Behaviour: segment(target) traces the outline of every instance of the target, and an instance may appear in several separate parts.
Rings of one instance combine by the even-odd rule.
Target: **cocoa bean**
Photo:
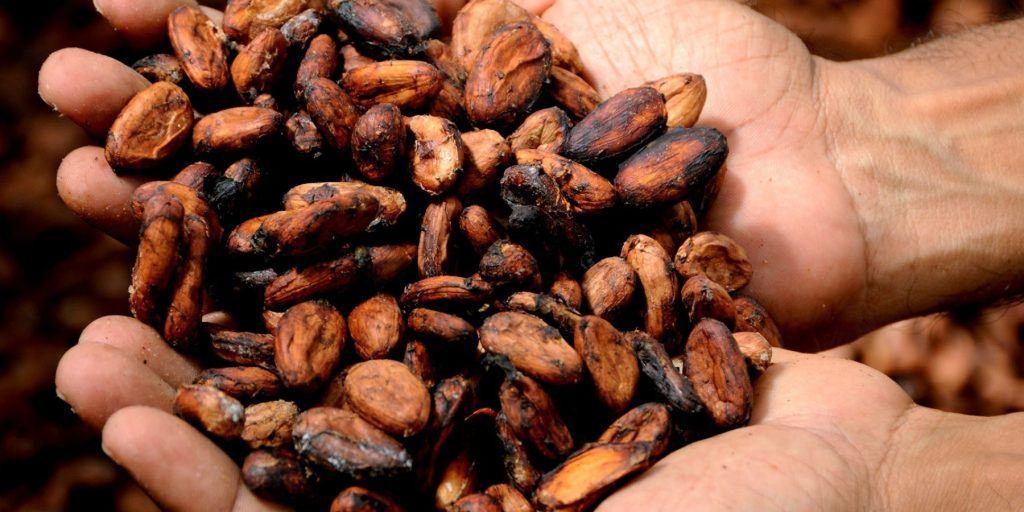
[[[257,495],[271,499],[286,500],[304,497],[311,493],[318,485],[320,480],[315,472],[300,460],[295,453],[289,450],[256,450],[249,454],[244,460],[241,471],[243,483]]]
[[[614,182],[619,195],[627,205],[644,208],[660,204],[677,202],[690,196],[702,186],[713,180],[724,162],[728,152],[725,136],[713,128],[674,128],[639,151],[621,165]]]
[[[244,424],[241,434],[241,438],[251,449],[291,447],[292,443],[291,429],[299,411],[298,407],[292,402],[280,400],[255,404],[246,407]]]
[[[325,407],[316,407],[299,414],[292,429],[292,434],[297,452],[314,464],[355,478],[374,478],[394,476],[408,472],[411,468],[412,460],[402,445],[382,431],[363,420],[355,413],[347,410]]]
[[[577,74],[556,65],[551,67],[550,81],[546,89],[547,94],[570,115],[573,119],[582,120],[595,110],[601,102],[601,97],[595,89]]]
[[[749,417],[752,405],[752,388],[743,354],[726,326],[715,319],[705,319],[695,326],[688,339],[685,352],[685,375],[692,384],[695,393],[705,407],[715,425],[722,427],[736,426],[746,422]]]
[[[388,103],[381,103],[370,108],[358,120],[354,126],[351,138],[352,154],[357,169],[362,176],[370,181],[381,181],[392,175],[402,165],[406,152],[406,130],[403,118],[398,108]]]
[[[294,93],[297,100],[304,101],[306,87],[310,81],[319,78],[333,78],[337,70],[338,64],[338,52],[335,41],[329,35],[321,34],[312,39],[297,69],[294,87]]]
[[[405,111],[412,111],[422,108],[434,99],[442,87],[442,74],[433,66],[424,62],[409,60],[390,60],[365,65],[345,73],[342,79],[342,85],[355,103],[362,108],[368,108],[379,103],[389,103]]]
[[[574,337],[574,345],[593,383],[598,398],[613,412],[621,412],[630,404],[636,391],[639,378],[639,368],[636,355],[632,346],[612,324],[597,316],[584,316],[577,325]]]
[[[184,143],[193,127],[193,110],[189,99],[181,88],[169,82],[157,82],[138,93],[127,103],[113,123],[106,139],[105,157],[114,170],[141,170],[154,167],[172,156]]]
[[[555,460],[563,457],[573,450],[574,443],[570,433],[551,398],[535,380],[514,371],[502,384],[499,393],[501,411],[518,438],[528,442],[544,457]]]
[[[459,226],[462,233],[477,254],[482,256],[491,246],[503,236],[501,228],[483,206],[473,205],[463,209],[459,218]]]
[[[327,382],[337,365],[347,337],[345,318],[329,304],[323,301],[303,302],[288,309],[279,322],[275,338],[275,364],[285,386],[301,390],[309,390],[317,388]]]
[[[242,402],[252,402],[257,400],[275,398],[280,395],[283,389],[282,383],[276,374],[264,368],[253,366],[242,366],[238,367],[215,368],[202,371],[193,383],[195,384],[213,387]]]
[[[440,195],[454,186],[462,174],[464,152],[462,138],[454,123],[446,119],[420,114],[409,119],[407,125],[413,139],[411,160],[412,180],[421,189],[431,195]]]
[[[168,32],[171,45],[176,55],[191,83],[199,89],[207,91],[220,91],[228,85],[230,78],[225,35],[198,6],[183,6],[175,9],[168,17]]]
[[[636,273],[625,259],[618,257],[609,257],[598,262],[584,273],[582,284],[582,289],[587,301],[588,306],[595,315],[608,319],[630,304],[635,291],[637,278]]]
[[[186,78],[186,76],[181,64],[175,56],[168,54],[154,54],[137,60],[132,66],[133,69],[151,82],[169,82],[180,87]]]
[[[708,318],[719,320],[729,326],[733,326],[736,315],[736,310],[732,300],[726,289],[703,274],[699,274],[685,281],[680,293],[682,308],[686,311],[691,325],[696,325],[701,319]]]
[[[199,153],[226,152],[239,152],[253,149],[279,134],[285,120],[283,115],[273,110],[255,107],[235,107],[205,116],[196,123],[193,132],[192,140],[195,151]]]
[[[748,283],[752,274],[752,267],[743,248],[733,240],[721,234],[709,231],[696,234],[685,241],[677,253],[675,259],[675,269],[686,278],[703,274],[729,291],[736,291]]]
[[[255,38],[268,29],[278,29],[297,16],[303,15],[308,16],[304,11],[308,0],[229,0],[225,8],[222,24],[224,32],[233,40],[246,44],[251,38]]]
[[[736,330],[740,332],[745,331],[756,332],[764,336],[772,347],[782,347],[782,338],[778,328],[766,309],[752,298],[744,296],[735,297],[734,303],[737,312],[736,321]]]
[[[640,87],[625,90],[601,103],[589,114],[578,122],[571,130],[565,144],[563,154],[570,159],[585,163],[613,160],[626,155],[664,132],[666,120],[665,100],[658,91],[650,87]]]
[[[280,31],[276,29],[269,29],[261,32],[253,38],[251,42],[242,48],[231,65],[231,76],[237,92],[243,100],[251,102],[261,94],[269,92],[279,78],[284,66],[287,55],[288,42]]]
[[[534,498],[535,504],[542,510],[579,510],[587,508],[613,489],[618,482],[632,474],[647,468],[651,462],[651,445],[647,443],[609,443],[591,445],[578,452],[543,477],[539,483]]]
[[[520,120],[538,98],[549,73],[551,65],[550,46],[539,31],[530,23],[517,23],[499,28],[488,40],[466,80],[464,104],[470,120],[478,126],[509,126]]]
[[[174,413],[207,433],[222,439],[234,439],[239,437],[243,429],[244,421],[244,408],[240,402],[217,389],[209,386],[195,385],[186,385],[179,388],[174,401]]]
[[[504,356],[520,371],[543,382],[556,385],[574,384],[581,378],[583,369],[579,356],[565,341],[557,330],[535,316],[517,312],[501,312],[488,317],[478,331],[482,348],[488,352]]]
[[[330,512],[403,512],[402,508],[389,498],[383,495],[361,487],[353,486],[345,489],[335,498],[331,504]]]
[[[522,123],[507,139],[513,153],[522,150],[537,150],[549,153],[560,153],[570,128],[569,120],[565,112],[555,106],[545,109],[539,110],[528,116]],[[520,161],[520,164],[529,163]]]
[[[461,213],[462,203],[455,197],[451,196],[442,201],[434,202],[427,206],[423,216],[417,258],[417,264],[421,278],[433,277],[446,274],[450,266],[449,255],[451,234],[454,229],[454,223]]]
[[[610,425],[597,440],[598,443],[649,443],[651,447],[651,458],[658,458],[664,453],[669,444],[671,433],[672,421],[668,408],[659,403],[647,403],[630,410]]]
[[[750,370],[757,373],[761,373],[767,370],[771,363],[772,347],[765,337],[758,333],[754,332],[737,332],[733,334],[740,351],[743,355]]]
[[[355,351],[364,360],[384,358],[395,349],[402,338],[405,322],[397,301],[391,294],[380,293],[361,303],[352,309],[348,317],[348,327]]]
[[[344,384],[347,400],[352,409],[369,422],[386,432],[403,437],[413,436],[425,428],[430,418],[432,399],[424,383],[403,364],[396,361],[380,359],[355,364],[349,368]]]

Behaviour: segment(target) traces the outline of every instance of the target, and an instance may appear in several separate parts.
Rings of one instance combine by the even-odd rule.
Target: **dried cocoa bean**
[[[516,152],[527,149],[532,150],[537,150],[549,153],[560,153],[570,129],[569,117],[560,109],[556,107],[551,107],[546,109],[539,110],[528,116],[523,122],[507,139],[512,151]],[[520,164],[527,163],[519,161]]]
[[[506,0],[473,0],[459,11],[453,23],[451,45],[451,50],[454,57],[461,62],[463,68],[468,74],[474,67],[480,54],[486,46],[489,39],[501,27],[515,23],[532,22],[532,18],[529,12],[513,2]]]
[[[518,438],[528,442],[544,457],[555,460],[567,455],[574,447],[573,439],[558,410],[551,398],[535,380],[514,371],[502,384],[499,393],[502,412]]]
[[[618,257],[609,257],[598,262],[584,273],[582,284],[582,289],[587,301],[588,306],[595,315],[608,319],[613,317],[630,303],[636,289],[636,274],[633,269],[625,259]]]
[[[370,298],[353,308],[348,317],[348,327],[355,351],[364,360],[384,358],[393,351],[401,340],[404,332],[405,322],[397,301],[391,294],[379,293]]]
[[[255,107],[235,107],[205,116],[195,124],[192,137],[193,147],[197,153],[228,152],[237,152],[251,150],[265,143],[271,138],[278,135],[285,120],[283,115],[273,110]]]
[[[280,31],[276,29],[269,29],[261,32],[248,44],[241,49],[230,67],[233,82],[240,97],[244,100],[251,102],[261,94],[269,92],[279,78],[284,67],[287,56],[288,42]]]
[[[360,116],[358,109],[341,87],[331,80],[327,78],[320,77],[309,80],[303,87],[303,97],[305,109],[319,129],[328,145],[340,151],[347,152],[350,148],[350,138],[353,129]]]
[[[619,418],[602,433],[597,442],[602,443],[649,443],[651,447],[651,458],[658,458],[664,453],[669,444],[671,434],[672,421],[668,408],[660,403],[648,403],[636,407]]]
[[[329,304],[323,301],[314,301],[297,304],[288,309],[279,322],[275,338],[275,364],[285,386],[301,390],[309,390],[317,388],[327,382],[337,365],[347,337],[345,318]]]
[[[735,426],[746,422],[749,417],[752,405],[752,388],[743,354],[726,326],[717,320],[705,319],[695,326],[688,339],[685,352],[685,370],[686,376],[693,386],[693,390],[707,410],[713,423],[720,427]]]
[[[617,483],[632,474],[647,468],[651,462],[651,445],[647,443],[609,443],[591,445],[578,452],[542,478],[538,485],[534,498],[535,504],[542,510],[583,510],[593,504],[614,488]]]
[[[551,65],[550,46],[539,31],[530,23],[517,23],[503,26],[493,33],[467,77],[465,88],[464,105],[470,120],[477,126],[509,126],[520,120],[538,98],[549,73]]]
[[[637,355],[641,371],[670,406],[683,413],[689,414],[699,412],[702,407],[691,385],[675,367],[663,345],[648,334],[641,331],[634,331],[625,334],[626,339],[633,347]]]
[[[458,198],[451,196],[443,200],[432,203],[426,207],[422,221],[417,258],[417,264],[421,278],[425,278],[445,275],[450,268],[449,253],[451,235],[454,229],[454,223],[461,213],[462,205]]]
[[[766,371],[771,363],[772,352],[770,343],[761,334],[754,332],[735,332],[733,336],[751,371],[759,373]]]
[[[207,91],[220,91],[228,85],[230,78],[225,35],[198,6],[182,6],[172,11],[168,17],[168,32],[171,45],[176,55],[191,83],[199,89]]]
[[[616,205],[617,197],[615,187],[605,178],[580,164],[556,154],[537,149],[521,149],[515,152],[516,162],[522,165],[537,165],[559,185],[562,195],[571,205],[574,211],[582,213],[596,213],[609,210]]]
[[[338,52],[335,41],[328,34],[320,34],[312,39],[297,69],[294,87],[294,93],[297,100],[303,101],[308,83],[316,78],[333,78],[337,70],[338,64]]]
[[[411,163],[413,182],[424,191],[432,195],[440,195],[454,186],[462,174],[464,151],[462,139],[457,127],[450,120],[426,115],[419,115],[408,119],[407,126],[413,137]]]
[[[484,253],[479,266],[479,275],[496,286],[520,285],[530,289],[537,289],[540,285],[540,271],[536,259],[523,247],[505,240],[498,240]]]
[[[308,460],[320,466],[358,479],[394,476],[408,472],[412,465],[412,459],[400,443],[362,419],[355,413],[347,410],[325,407],[316,407],[299,414],[292,430],[296,450]]]
[[[493,291],[492,287],[487,281],[475,276],[467,278],[455,276],[437,276],[420,280],[407,286],[400,299],[400,303],[405,307],[410,308],[428,306],[435,304],[478,304],[489,297]]]
[[[459,219],[459,226],[462,233],[477,254],[482,256],[496,241],[503,237],[502,230],[490,214],[482,206],[473,205],[463,209]]]
[[[105,157],[114,170],[141,170],[151,168],[171,157],[188,139],[189,132],[193,127],[193,112],[190,100],[181,88],[169,82],[157,82],[135,95],[122,110],[111,127],[106,140]]]
[[[670,257],[658,243],[649,237],[642,235],[634,235],[628,239],[623,246],[621,255],[636,273],[646,300],[646,308],[644,312],[645,330],[652,336],[663,343],[671,350],[680,342],[676,304],[678,287],[676,275],[672,270]]]
[[[576,352],[569,346],[556,329],[535,316],[517,312],[501,312],[489,317],[478,330],[481,344],[486,351],[507,357],[518,370],[543,382],[556,385],[574,384],[579,381],[583,371],[582,362]]]
[[[724,162],[728,152],[725,136],[713,128],[674,128],[639,151],[621,165],[614,182],[619,195],[627,205],[643,208],[661,204],[677,202],[693,195],[700,187],[713,180]]]
[[[550,296],[576,310],[580,310],[582,306],[583,296],[583,291],[580,283],[573,278],[566,272],[562,271],[555,275],[548,292]]]
[[[680,294],[682,307],[687,314],[691,325],[696,325],[701,319],[712,318],[720,321],[729,326],[734,324],[736,312],[733,302],[726,289],[703,274],[699,274],[685,281]]]
[[[258,495],[271,499],[286,500],[307,496],[318,486],[320,478],[292,452],[288,450],[255,450],[246,457],[242,466],[242,479],[247,487]]]
[[[416,308],[409,313],[407,323],[409,331],[424,339],[441,341],[449,343],[456,343],[471,340],[476,337],[476,329],[467,321],[457,316],[424,308]]]
[[[404,365],[396,361],[380,359],[358,363],[349,368],[344,384],[347,400],[352,409],[369,422],[386,432],[403,437],[415,435],[424,429],[429,421],[432,401],[429,393],[423,382]]]
[[[648,84],[657,90],[665,98],[667,115],[667,124],[668,128],[683,127],[694,127],[703,109],[707,94],[705,79],[700,75],[689,73],[683,73],[669,76]]]
[[[405,111],[411,111],[423,108],[437,95],[441,88],[443,79],[440,72],[433,66],[425,62],[410,60],[389,60],[365,65],[345,73],[342,79],[342,85],[355,103],[362,108],[368,108],[379,103],[389,103]]]
[[[241,43],[245,43],[261,34],[268,29],[278,29],[295,17],[303,14],[309,0],[229,0],[225,9],[222,24],[225,33],[232,39]]]
[[[291,429],[299,411],[295,403],[283,400],[277,400],[250,405],[245,410],[245,417],[244,424],[241,434],[241,438],[251,449],[291,447],[292,443]]]
[[[358,120],[354,126],[351,137],[352,155],[357,169],[362,176],[370,181],[381,181],[392,175],[403,163],[407,149],[406,142],[406,130],[403,116],[397,107],[388,103],[381,103],[370,108]]]
[[[242,431],[244,422],[244,408],[239,401],[217,389],[209,386],[195,385],[186,385],[179,388],[174,401],[174,413],[189,422],[206,432],[221,439],[234,439],[239,437]]]
[[[744,287],[749,281],[752,275],[752,267],[743,248],[727,236],[715,232],[705,231],[692,236],[683,243],[676,254],[674,265],[679,274],[688,278],[702,274],[731,292]]]
[[[238,367],[215,368],[202,371],[195,380],[195,384],[213,387],[242,402],[250,402],[262,399],[276,398],[282,392],[283,388],[281,381],[276,374],[264,368],[253,366],[242,366]]]
[[[151,82],[169,82],[175,85],[182,85],[186,76],[181,64],[175,56],[168,54],[154,54],[137,60],[132,66],[133,69]]]
[[[389,498],[383,495],[361,487],[353,486],[345,489],[335,498],[331,504],[330,512],[403,512],[402,508]]]
[[[466,132],[461,135],[464,146],[464,168],[463,175],[456,188],[456,192],[460,197],[474,194],[484,191],[497,183],[499,176],[512,153],[510,148],[504,137],[494,130],[485,129]]]
[[[639,378],[639,368],[636,355],[631,345],[613,325],[598,316],[584,316],[577,325],[574,337],[574,345],[593,383],[598,398],[613,412],[621,412],[630,404],[636,391]]]
[[[603,102],[573,127],[565,144],[563,154],[570,159],[584,163],[596,162],[616,159],[627,154],[663,133],[665,129],[666,117],[665,101],[659,92],[650,87],[640,87],[625,90]]]
[[[740,296],[735,298],[734,303],[737,312],[736,321],[736,330],[740,332],[745,331],[756,332],[764,336],[772,347],[782,347],[782,338],[780,332],[774,321],[763,306],[750,297]]]

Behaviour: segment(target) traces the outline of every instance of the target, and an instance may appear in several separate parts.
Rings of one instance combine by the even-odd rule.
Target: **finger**
[[[128,470],[144,489],[165,509],[187,511],[227,511],[234,510],[257,511],[286,510],[282,507],[259,500],[242,483],[239,469],[227,455],[208,439],[183,421],[163,411],[144,407],[130,407],[117,412],[104,427],[102,441],[104,450],[113,460]]]
[[[198,5],[194,0],[94,0],[95,7],[100,14],[104,16],[113,27],[124,35],[129,41],[138,46],[153,46],[162,41],[167,36],[167,17],[169,13],[178,7],[185,5]]]
[[[550,7],[555,3],[555,0],[515,0],[515,3],[521,6],[528,11],[536,15],[540,16]]]
[[[169,411],[172,407],[176,390],[147,366],[116,347],[99,343],[83,343],[75,346],[65,353],[58,365],[55,379],[58,395],[87,423],[97,428],[102,427],[111,415],[122,408],[134,405],[145,405]]]
[[[107,162],[102,147],[88,146],[72,151],[60,164],[57,175],[57,189],[61,198],[73,212],[95,227],[122,241],[130,241],[137,238],[139,225],[130,208],[131,196],[137,186],[145,182],[146,178],[135,176],[117,176]]]
[[[171,348],[154,329],[133,318],[122,316],[106,316],[93,321],[83,331],[79,339],[79,344],[93,343],[107,345],[121,350],[124,354],[146,366],[169,385],[174,388],[194,381],[199,371],[196,364]]]
[[[121,110],[134,95],[149,86],[150,82],[129,67],[109,57],[78,48],[66,48],[55,52],[49,56],[40,69],[38,88],[40,96],[48,104],[95,136],[102,138]]]

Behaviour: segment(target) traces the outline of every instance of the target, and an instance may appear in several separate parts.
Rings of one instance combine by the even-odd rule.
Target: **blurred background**
[[[96,14],[90,0],[34,0],[30,2],[4,1],[0,7],[0,372],[0,511],[120,510],[157,510],[142,491],[100,452],[97,433],[82,425],[53,391],[53,374],[61,354],[77,340],[78,333],[92,320],[102,315],[126,313],[128,278],[132,255],[129,250],[76,219],[60,202],[54,186],[55,170],[65,153],[90,141],[81,129],[54,114],[36,94],[36,71],[50,52],[73,45],[127,59],[134,56]],[[919,403],[951,411],[987,415],[1024,410],[1024,306],[991,306],[906,321],[881,330],[839,350],[845,357],[860,360],[894,377]],[[746,0],[752,6],[795,30],[818,55],[845,60],[878,56],[975,25],[1020,16],[1022,0]]]

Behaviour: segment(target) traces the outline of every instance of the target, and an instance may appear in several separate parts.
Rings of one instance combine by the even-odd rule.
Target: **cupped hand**
[[[793,346],[809,346],[815,332],[830,340],[847,324],[827,321],[848,301],[854,300],[865,277],[865,249],[850,193],[829,159],[827,132],[821,116],[822,62],[811,58],[799,40],[777,25],[742,6],[723,0],[653,0],[646,2],[617,1],[541,0],[529,3],[576,43],[591,76],[603,95],[675,72],[697,72],[706,76],[710,93],[701,123],[719,127],[730,139],[729,173],[720,198],[709,217],[708,227],[730,234],[747,247],[757,271],[749,290],[774,312]],[[124,465],[161,504],[170,510],[256,510],[275,506],[258,500],[240,482],[239,471],[226,454],[192,428],[169,414],[175,388],[195,377],[197,366],[168,348],[154,331],[131,319],[114,317],[99,320],[84,332],[80,343],[63,358],[57,376],[58,390],[85,420],[104,429],[103,446],[113,459]],[[834,487],[829,473],[806,468],[808,455],[836,474],[860,466],[849,461],[856,449],[884,447],[886,430],[910,404],[883,376],[854,380],[868,369],[858,366],[831,371],[838,361],[787,358],[760,383],[757,425],[689,447],[671,456],[635,484],[608,501],[607,508],[626,503],[649,491],[665,494],[686,490],[666,483],[665,475],[713,474],[721,461],[735,461],[724,469],[748,467],[764,454],[757,467],[770,474],[800,473],[817,497],[842,500],[846,488]],[[40,71],[40,93],[46,102],[99,138],[128,99],[148,82],[118,61],[76,48],[55,52]],[[129,241],[138,230],[127,203],[140,178],[115,176],[104,159],[102,148],[91,146],[73,151],[60,166],[57,189],[67,204],[90,223],[116,237]],[[163,38],[165,14],[191,0],[97,0],[97,8],[128,38],[143,47]],[[706,485],[729,485],[719,499],[753,500],[762,495],[758,472],[742,473]],[[822,407],[820,389],[841,389],[854,383],[873,391]],[[835,439],[856,433],[864,443],[844,446]],[[743,481],[748,493],[734,491],[731,482]],[[782,451],[762,452],[766,445]]]

